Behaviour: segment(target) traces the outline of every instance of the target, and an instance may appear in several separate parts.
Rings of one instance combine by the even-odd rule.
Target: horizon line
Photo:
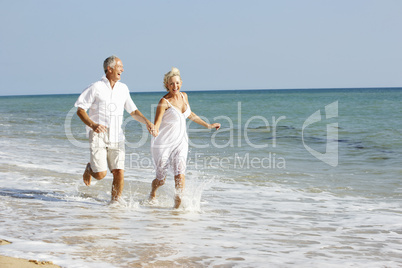
[[[246,91],[289,91],[294,90],[298,91],[305,90],[336,90],[359,89],[363,90],[378,89],[402,89],[402,85],[401,87],[337,87],[315,88],[289,88],[267,89],[216,89],[194,90],[187,90],[183,92],[213,92]],[[79,95],[83,92],[79,93],[65,93],[43,94],[42,93],[36,94],[27,94],[5,95],[0,95],[0,97],[11,97],[34,96],[45,96],[68,95]],[[167,92],[162,90],[160,91],[130,91],[130,94],[158,93],[162,93]]]

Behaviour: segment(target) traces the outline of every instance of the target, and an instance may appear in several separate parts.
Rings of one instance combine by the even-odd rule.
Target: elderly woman
[[[209,129],[219,129],[221,125],[219,123],[209,124],[204,121],[193,112],[191,111],[187,94],[181,91],[182,81],[178,68],[171,68],[173,69],[164,75],[164,86],[168,92],[159,102],[156,112],[154,123],[155,127],[153,135],[157,137],[152,137],[151,146],[151,151],[156,172],[156,177],[152,183],[152,189],[150,195],[151,200],[155,199],[157,189],[165,183],[167,170],[170,168],[174,171],[175,187],[176,191],[175,198],[175,208],[179,207],[181,203],[181,198],[185,185],[185,173],[188,150],[188,137],[186,127],[186,118],[187,118]]]

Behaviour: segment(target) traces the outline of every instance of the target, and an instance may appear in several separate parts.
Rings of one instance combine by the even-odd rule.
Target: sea
[[[50,261],[63,267],[79,268],[146,267],[402,267],[402,88],[352,88],[347,89],[242,90],[212,91],[187,91],[192,111],[209,123],[222,123],[219,131],[206,129],[187,119],[187,125],[190,144],[186,174],[186,185],[181,207],[173,209],[175,195],[173,174],[168,174],[166,184],[158,190],[156,202],[147,201],[155,174],[150,151],[151,138],[145,127],[125,113],[123,127],[126,137],[125,184],[121,202],[110,203],[112,177],[110,173],[101,181],[92,180],[91,186],[84,185],[82,175],[89,158],[89,148],[84,125],[77,116],[74,104],[79,95],[0,96],[0,237],[13,243],[0,246],[0,255]],[[131,96],[141,112],[153,122],[156,105],[165,92],[139,93],[132,92]]]

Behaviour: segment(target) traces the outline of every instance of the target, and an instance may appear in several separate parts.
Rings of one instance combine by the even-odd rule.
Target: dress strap
[[[181,95],[183,99],[186,104],[187,105],[189,104],[187,103],[185,98],[182,92],[180,92]]]
[[[167,99],[163,98],[161,99],[163,99],[167,102],[169,107],[173,106],[171,104]]]

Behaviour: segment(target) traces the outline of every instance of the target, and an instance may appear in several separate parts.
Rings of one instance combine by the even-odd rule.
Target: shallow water
[[[72,108],[77,96],[44,96],[0,97],[0,237],[14,243],[0,248],[0,254],[18,257],[48,260],[65,267],[349,267],[399,267],[402,263],[402,205],[401,161],[402,145],[401,90],[391,89],[343,90],[188,92],[193,111],[209,120],[222,122],[221,132],[206,131],[189,123],[191,144],[186,181],[186,190],[182,205],[178,210],[173,209],[174,184],[170,175],[165,186],[159,189],[156,203],[150,204],[147,199],[154,174],[150,158],[149,137],[137,122],[126,121],[127,140],[125,185],[122,203],[110,205],[111,174],[87,188],[82,181],[82,174],[89,157],[83,125],[75,115]],[[153,117],[152,105],[158,101],[163,93],[133,94],[134,102],[149,119]],[[307,147],[324,155],[328,143],[338,145],[337,166],[332,166],[313,156]],[[338,101],[337,117],[325,118],[325,106]],[[321,120],[303,129],[303,125],[316,110],[321,110]],[[336,140],[327,139],[326,125],[338,123]],[[72,133],[66,137],[66,129]]]

